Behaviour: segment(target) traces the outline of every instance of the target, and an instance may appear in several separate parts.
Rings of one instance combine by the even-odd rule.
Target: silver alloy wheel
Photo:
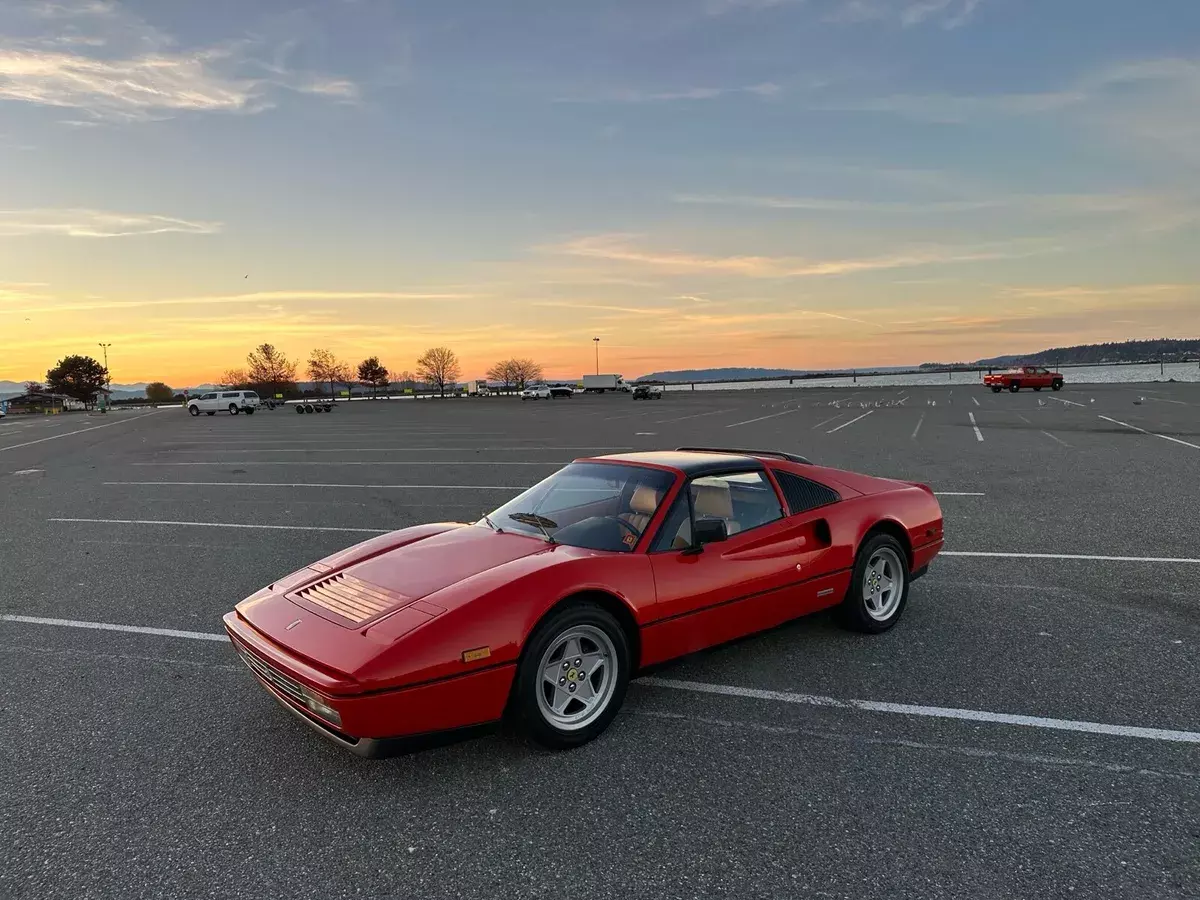
[[[545,720],[555,728],[565,731],[574,731],[586,727],[603,713],[612,698],[617,680],[617,652],[611,640],[603,630],[591,625],[576,625],[566,630],[552,640],[539,665],[541,675],[537,688],[538,709]]]
[[[869,560],[863,577],[862,594],[867,615],[877,621],[886,621],[894,614],[903,593],[905,574],[901,560],[892,548],[884,546],[876,550]]]

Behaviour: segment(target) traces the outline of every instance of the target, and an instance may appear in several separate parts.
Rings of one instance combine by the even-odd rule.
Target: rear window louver
[[[793,474],[775,471],[775,475],[792,515],[837,502],[841,498],[835,491],[825,486]]]
[[[395,608],[409,603],[411,599],[402,595],[363,581],[345,573],[340,573],[295,592],[294,596],[333,612],[355,624],[359,624]]]

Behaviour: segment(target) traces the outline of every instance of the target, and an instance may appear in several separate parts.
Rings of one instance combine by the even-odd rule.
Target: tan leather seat
[[[636,488],[630,499],[630,512],[620,513],[619,518],[626,522],[640,534],[644,532],[659,504],[659,495],[657,491],[649,486],[641,485]]]
[[[732,535],[740,530],[740,525],[734,518],[731,495],[727,485],[697,484],[693,486],[693,509],[695,518],[719,518],[724,520],[728,534]]]

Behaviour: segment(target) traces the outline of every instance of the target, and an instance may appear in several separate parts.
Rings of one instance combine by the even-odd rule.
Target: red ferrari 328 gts
[[[943,545],[943,517],[937,500],[928,486],[819,467],[798,456],[773,452],[685,448],[578,459],[473,524],[443,523],[409,527],[365,541],[288,576],[248,597],[223,619],[242,659],[283,706],[327,737],[363,756],[379,756],[432,743],[510,718],[537,742],[555,749],[577,746],[599,735],[618,713],[630,679],[640,670],[834,605],[844,625],[868,633],[884,632],[901,617],[912,581],[923,574]]]

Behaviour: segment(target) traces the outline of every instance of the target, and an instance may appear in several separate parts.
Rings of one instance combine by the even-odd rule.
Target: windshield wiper
[[[497,533],[503,533],[502,529],[501,529],[493,522],[488,514],[484,513],[482,515],[483,521]]]
[[[549,543],[557,543],[551,534],[548,529],[558,527],[557,523],[550,519],[534,513],[517,512],[508,514],[508,518],[523,524],[533,525],[542,531]]]

